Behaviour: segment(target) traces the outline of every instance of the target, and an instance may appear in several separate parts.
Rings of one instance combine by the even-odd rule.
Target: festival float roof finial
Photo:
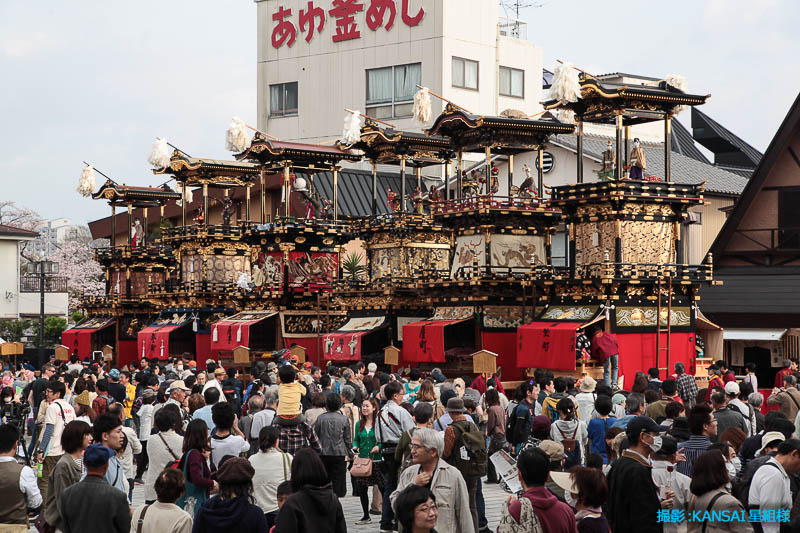
[[[89,164],[86,164],[81,173],[78,186],[76,190],[80,194],[85,197],[90,197],[96,188],[96,183],[95,172],[93,166]]]
[[[171,154],[169,149],[169,145],[166,139],[162,137],[158,137],[157,136],[147,160],[154,168],[167,168],[170,163],[170,158]]]
[[[427,87],[422,87],[415,93],[414,97],[413,114],[415,123],[422,125],[427,124],[432,119],[432,107],[431,103],[430,92]]]
[[[361,140],[361,115],[359,111],[347,110],[347,114],[345,116],[342,137],[343,143],[347,145],[353,145]]]
[[[237,117],[233,117],[226,133],[226,149],[236,153],[241,153],[246,151],[251,144],[251,140],[247,133],[247,126],[244,121],[243,121]]]

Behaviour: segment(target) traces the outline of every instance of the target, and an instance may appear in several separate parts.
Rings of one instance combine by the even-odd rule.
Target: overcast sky
[[[27,0],[0,0],[0,199],[9,199],[39,211],[44,218],[67,217],[80,224],[110,214],[106,204],[77,196],[75,189],[84,159],[122,183],[158,185],[161,181],[150,173],[146,158],[155,135],[163,136],[194,157],[230,157],[223,144],[225,128],[234,114],[254,124],[256,113],[256,5],[250,0],[173,0],[34,2]],[[689,91],[714,95],[702,110],[763,152],[800,89],[800,69],[795,58],[800,48],[800,3],[790,0],[684,0],[665,2],[634,0],[598,2],[590,0],[527,0],[520,17],[529,22],[527,38],[543,48],[546,68],[554,68],[556,58],[570,61],[593,75],[617,71],[663,77],[674,73],[688,77]],[[679,118],[688,126],[688,112]]]

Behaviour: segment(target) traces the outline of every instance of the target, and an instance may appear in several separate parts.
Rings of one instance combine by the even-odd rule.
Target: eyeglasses
[[[428,449],[423,446],[424,445],[411,444],[410,447],[411,451],[412,450]]]
[[[428,505],[422,505],[417,508],[416,511],[421,513],[428,514],[432,512],[438,512],[438,506],[436,503],[432,503]]]

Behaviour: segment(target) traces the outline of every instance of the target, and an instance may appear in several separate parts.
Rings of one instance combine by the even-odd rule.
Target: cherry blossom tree
[[[94,260],[91,245],[77,240],[69,240],[59,244],[56,252],[49,259],[59,263],[59,275],[67,278],[69,297],[69,308],[72,312],[80,307],[80,297],[85,296],[96,296],[103,295],[105,290],[104,273],[99,263]]]
[[[35,231],[44,221],[36,211],[24,207],[18,206],[12,201],[0,201],[0,225],[6,225],[30,231]],[[20,255],[28,262],[38,259],[30,252],[32,241],[21,241],[20,246]]]

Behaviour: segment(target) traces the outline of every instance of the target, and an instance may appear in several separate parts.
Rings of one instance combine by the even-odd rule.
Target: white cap
[[[734,381],[730,381],[725,385],[724,389],[727,394],[738,395],[740,394],[740,388],[738,384]]]

